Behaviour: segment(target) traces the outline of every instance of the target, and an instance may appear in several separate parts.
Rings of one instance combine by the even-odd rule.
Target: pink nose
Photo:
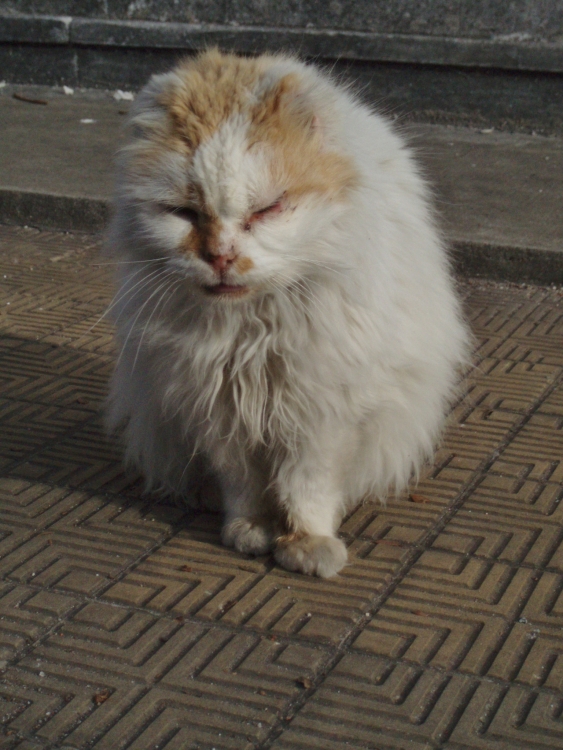
[[[234,261],[236,257],[229,255],[213,255],[208,259],[208,263],[212,266],[214,270],[218,272],[222,272],[226,270]]]
[[[226,252],[220,253],[213,252],[208,249],[202,253],[202,257],[217,273],[222,273],[228,269],[231,266],[238,256],[234,249],[232,247]]]

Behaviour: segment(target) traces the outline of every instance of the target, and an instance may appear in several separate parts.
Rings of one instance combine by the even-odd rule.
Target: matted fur
[[[186,62],[167,75],[154,76],[135,102],[129,122],[129,140],[119,155],[116,210],[108,246],[118,265],[118,292],[113,308],[121,351],[113,379],[108,414],[110,428],[123,427],[127,460],[146,475],[148,487],[174,493],[191,502],[208,491],[201,483],[218,481],[225,513],[223,542],[259,555],[273,547],[279,563],[290,569],[325,576],[334,575],[345,563],[347,551],[335,534],[343,514],[368,494],[384,499],[389,491],[402,490],[432,453],[456,387],[456,369],[467,358],[468,338],[451,281],[446,256],[428,205],[429,193],[405,144],[389,123],[313,67],[286,56],[264,56],[249,60],[213,51]]]

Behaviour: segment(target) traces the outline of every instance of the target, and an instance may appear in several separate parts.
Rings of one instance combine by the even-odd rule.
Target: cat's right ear
[[[254,109],[252,119],[255,128],[281,131],[293,129],[297,126],[303,131],[312,135],[321,134],[322,129],[319,116],[315,112],[312,103],[303,88],[302,83],[298,75],[294,73],[289,73],[281,78],[266,91]]]

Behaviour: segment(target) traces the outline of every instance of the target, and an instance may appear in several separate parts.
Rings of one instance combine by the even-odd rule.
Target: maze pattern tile
[[[354,648],[423,665],[427,664],[444,669],[479,675],[486,674],[488,666],[504,642],[516,618],[520,616],[525,602],[533,590],[538,576],[534,571],[449,553],[426,551],[355,641]]]
[[[320,581],[282,571],[270,557],[250,558],[219,546],[219,516],[197,513],[143,495],[141,479],[123,472],[119,447],[104,436],[99,414],[115,354],[111,326],[103,316],[111,299],[110,268],[99,261],[97,241],[90,237],[0,226],[0,720],[1,750],[90,750],[283,749],[544,750],[563,746],[563,637],[563,295],[557,290],[467,281],[459,285],[475,335],[475,368],[467,372],[444,441],[415,489],[383,504],[368,500],[345,519],[340,532],[349,549],[350,563],[335,580]]]
[[[31,727],[38,737],[56,743],[65,740],[69,745],[81,747],[102,736],[100,747],[124,747],[135,738],[134,747],[154,747],[176,733],[176,742],[192,733],[191,741],[209,741],[215,736],[216,746],[234,748],[250,746],[264,737],[303,689],[301,681],[312,679],[327,659],[327,652],[317,647],[279,641],[248,632],[235,633],[202,624],[184,623],[181,618],[158,618],[148,613],[92,602],[80,609],[59,631],[48,638],[6,675],[5,684],[0,693],[7,705],[8,726],[18,731]]]

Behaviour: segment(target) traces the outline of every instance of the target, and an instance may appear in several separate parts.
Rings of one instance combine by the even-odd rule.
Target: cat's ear
[[[322,135],[322,127],[320,119],[314,108],[312,101],[304,89],[299,76],[294,73],[288,73],[278,80],[266,90],[254,108],[252,115],[253,125],[261,130],[275,130],[280,131],[298,128],[304,134],[308,134],[314,137]]]

